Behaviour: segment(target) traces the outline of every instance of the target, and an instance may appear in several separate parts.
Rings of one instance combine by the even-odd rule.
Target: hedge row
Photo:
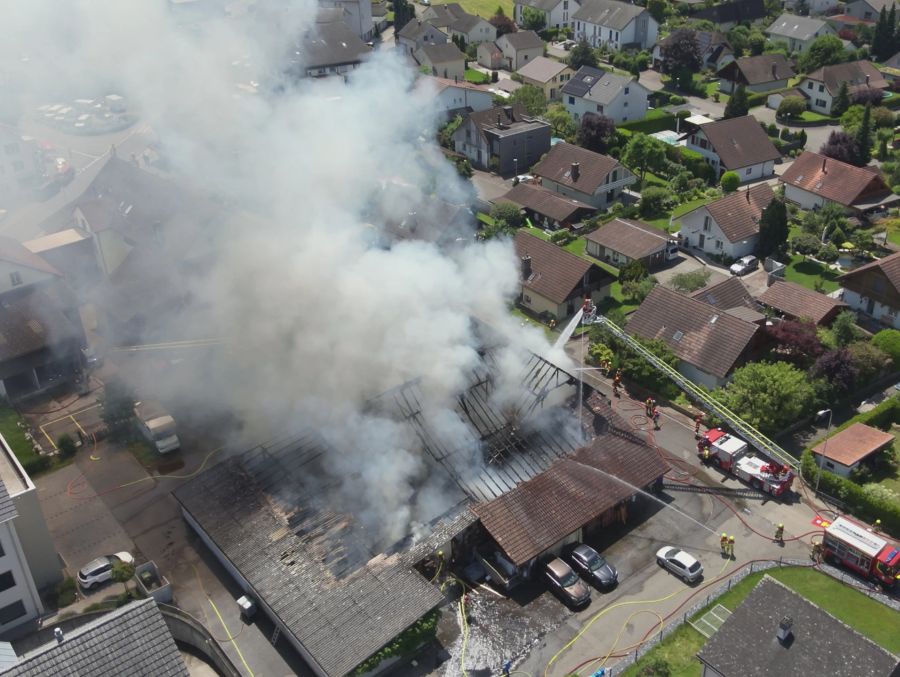
[[[676,119],[675,115],[668,113],[661,115],[623,123],[617,125],[617,129],[622,130],[629,130],[632,132],[641,132],[646,134],[650,134],[666,130],[674,129]]]

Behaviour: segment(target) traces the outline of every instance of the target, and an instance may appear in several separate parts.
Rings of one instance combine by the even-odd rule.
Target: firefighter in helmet
[[[720,538],[720,546],[722,554],[725,555],[727,554],[728,544],[728,538],[727,533],[723,532]]]
[[[735,538],[732,534],[728,538],[728,553],[729,557],[734,557],[735,542]]]
[[[784,528],[783,524],[779,523],[776,528],[775,533],[775,542],[783,543]]]

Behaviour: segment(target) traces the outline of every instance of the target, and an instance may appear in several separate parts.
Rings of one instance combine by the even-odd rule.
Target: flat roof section
[[[19,463],[5,438],[0,433],[0,479],[6,487],[9,494],[14,496],[27,490],[31,487],[24,470]]]

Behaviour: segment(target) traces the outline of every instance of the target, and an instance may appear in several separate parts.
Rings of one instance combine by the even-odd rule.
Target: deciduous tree
[[[510,95],[507,101],[511,104],[516,103],[522,104],[529,115],[541,115],[546,110],[547,106],[546,96],[543,90],[533,85],[523,85]]]
[[[504,14],[498,13],[489,19],[489,23],[495,27],[498,37],[507,34],[517,32],[518,29],[513,20]],[[498,7],[498,10],[502,11],[502,7]]]
[[[614,143],[616,138],[616,130],[615,123],[611,118],[594,113],[588,112],[583,115],[577,134],[577,144],[585,148],[603,154],[607,153]]]
[[[730,193],[735,191],[740,184],[740,178],[736,172],[729,171],[722,174],[720,181],[720,185],[725,193]]]
[[[635,133],[629,141],[622,157],[622,162],[632,169],[640,168],[640,178],[643,183],[646,172],[661,168],[665,161],[665,145],[662,141],[642,133]]]
[[[571,141],[578,133],[579,129],[572,117],[563,104],[557,103],[550,106],[544,116],[547,121],[551,124],[554,136],[566,139],[567,141]]]
[[[834,394],[839,396],[845,394],[851,390],[855,384],[858,374],[849,351],[845,349],[839,349],[824,353],[818,357],[811,371],[811,375],[815,378],[821,378],[828,382],[832,389]]]
[[[699,72],[702,68],[702,59],[695,31],[688,29],[679,29],[672,33],[662,55],[665,72],[671,76],[678,88],[689,92],[692,88],[693,74]]]
[[[521,27],[527,30],[540,31],[546,26],[546,20],[543,12],[527,5],[522,5],[522,14]]]
[[[582,38],[572,49],[568,58],[568,64],[572,69],[577,70],[583,66],[596,67],[598,63],[596,54],[586,40]]]
[[[806,108],[806,101],[802,97],[796,96],[787,96],[782,99],[777,110],[777,117],[787,119],[797,119],[801,117]]]
[[[833,130],[830,134],[825,144],[820,148],[819,152],[824,155],[843,162],[855,165],[858,154],[855,140],[850,135],[843,131],[837,130]]]
[[[777,344],[774,352],[779,358],[802,364],[806,364],[820,355],[824,349],[818,337],[815,323],[792,320],[784,320],[768,328],[769,335]]]
[[[837,315],[831,325],[831,330],[838,347],[845,347],[855,340],[858,334],[856,326],[856,316],[853,311],[845,310]]]
[[[804,73],[809,73],[823,66],[836,64],[847,60],[848,55],[840,39],[834,35],[825,35],[816,38],[799,59],[799,67]]]

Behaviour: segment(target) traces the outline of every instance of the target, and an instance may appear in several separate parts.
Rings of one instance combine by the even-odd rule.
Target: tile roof
[[[457,18],[454,22],[450,24],[450,29],[464,33],[468,33],[480,23],[486,20],[479,16],[465,13]]]
[[[563,87],[562,92],[568,95],[585,98],[591,101],[605,105],[612,103],[625,87],[633,86],[644,87],[631,76],[625,76],[590,67],[582,66]]]
[[[725,378],[744,354],[759,328],[754,324],[732,316],[701,301],[678,293],[658,285],[651,292],[630,318],[626,326],[626,332],[648,339],[659,339],[664,341],[679,358],[705,372],[719,378]]]
[[[497,41],[504,40],[516,51],[520,50],[540,47],[544,48],[544,42],[536,32],[531,30],[527,30],[504,34]]]
[[[754,116],[748,115],[740,117],[717,121],[703,125],[701,129],[711,143],[723,166],[729,169],[737,169],[777,159],[782,157]]]
[[[708,20],[717,24],[748,22],[752,22],[762,19],[767,16],[764,0],[735,0],[731,2],[726,2],[703,9],[693,14],[694,19]]]
[[[847,82],[850,93],[855,93],[869,88],[883,90],[889,88],[890,84],[876,66],[869,61],[861,60],[822,67],[808,74],[807,78],[819,82],[823,82],[828,92],[833,96],[838,93],[843,83]]]
[[[608,175],[616,168],[626,171],[615,158],[585,149],[573,144],[562,142],[552,146],[550,150],[532,170],[533,175],[550,180],[588,195],[592,195],[605,181]],[[577,180],[572,177],[572,163],[579,163]]]
[[[0,308],[0,363],[47,348],[61,348],[72,341],[80,344],[83,334],[75,319],[77,315],[77,304],[57,282],[50,285],[30,286],[5,293]]]
[[[413,41],[417,41],[424,35],[430,32],[434,37],[443,38],[445,43],[449,38],[432,24],[427,21],[413,19],[406,23],[401,30],[397,33],[398,37],[408,39]]]
[[[551,11],[560,4],[561,0],[514,0],[514,4],[527,6],[547,12]]]
[[[303,66],[307,68],[315,68],[336,65],[361,62],[371,50],[344,22],[317,24],[315,30],[309,31],[300,44],[299,50]]]
[[[554,462],[549,469],[493,501],[477,504],[471,507],[485,528],[516,565],[524,564],[585,524],[636,493],[635,487],[643,488],[651,484],[665,473],[667,468],[657,454],[639,438],[615,415],[608,415],[610,428],[587,447]]]
[[[873,8],[876,12],[880,12],[882,8],[889,12],[892,5],[898,4],[893,0],[865,0],[867,4]]]
[[[14,265],[34,269],[54,276],[61,277],[61,273],[39,255],[31,251],[18,241],[5,236],[0,236],[0,260],[5,261]]]
[[[860,275],[877,268],[882,272],[894,288],[896,292],[900,293],[900,252],[898,252],[863,265],[838,277],[838,281],[842,282],[848,279],[852,279]]]
[[[729,242],[737,243],[759,234],[759,222],[762,212],[771,202],[774,197],[774,193],[769,183],[761,183],[722,197],[698,209],[707,209],[710,215],[718,225]]]
[[[586,239],[633,259],[642,259],[665,249],[669,239],[666,233],[648,224],[635,220],[616,218],[586,236]]]
[[[48,675],[69,675],[81,677],[104,677],[108,675],[126,675],[162,677],[187,677],[189,673],[167,625],[153,598],[133,602],[66,633],[62,644],[53,639],[43,646],[24,655],[16,665],[3,672],[6,677],[44,677]]]
[[[693,30],[694,35],[701,53],[704,54],[717,46],[724,45],[730,47],[726,37],[722,32],[716,31]],[[676,30],[657,41],[657,45],[663,48],[668,46],[677,34]]]
[[[441,44],[427,44],[419,47],[416,53],[417,57],[423,53],[430,63],[435,64],[444,63],[454,61],[465,61],[466,57],[453,42]]]
[[[894,441],[894,435],[858,422],[815,445],[812,450],[816,454],[822,455],[847,467],[855,464],[883,448]]]
[[[831,675],[843,677],[884,677],[898,674],[898,659],[887,651],[769,576],[765,576],[697,654],[700,660],[725,677],[771,677],[777,675]],[[785,616],[793,621],[791,642],[786,645],[778,641],[775,633]]]
[[[539,56],[526,63],[517,72],[522,76],[540,82],[545,83],[549,81],[567,68],[567,65],[559,61],[545,57]]]
[[[515,186],[498,200],[511,202],[550,218],[559,223],[569,222],[574,219],[579,219],[582,212],[586,216],[586,212],[593,213],[597,211],[596,207],[541,187],[523,182]]]
[[[583,0],[581,7],[572,15],[573,19],[618,30],[624,30],[634,19],[647,10],[641,6],[615,0]]]
[[[810,151],[805,151],[786,169],[780,181],[848,207],[860,201],[863,197],[882,192],[889,193],[890,191],[879,171],[859,167]]]
[[[722,281],[708,286],[691,293],[690,296],[703,302],[720,309],[725,310],[741,307],[752,309],[757,309],[755,300],[740,278],[736,276],[731,276]]]
[[[450,3],[448,4],[435,4],[429,7],[423,14],[423,20],[437,27],[446,27],[451,25],[451,24],[466,13],[458,3]]]
[[[771,35],[779,37],[791,38],[802,41],[807,41],[813,38],[817,32],[829,25],[822,19],[805,16],[800,16],[788,13],[783,13],[765,30]]]
[[[795,76],[795,72],[790,62],[781,53],[771,55],[762,55],[746,57],[741,57],[720,69],[719,74],[731,74],[735,69],[739,70],[748,85],[758,85],[788,79]]]
[[[532,274],[530,278],[522,282],[524,288],[529,289],[553,302],[560,304],[565,302],[582,283],[585,276],[593,267],[612,280],[612,276],[590,262],[551,243],[521,230],[515,236],[516,256],[521,258],[527,255],[531,257]]]
[[[0,523],[6,522],[18,516],[17,510],[13,501],[4,482],[0,478]]]
[[[818,325],[831,320],[842,309],[847,308],[847,304],[841,301],[808,289],[797,284],[783,280],[777,280],[758,298],[759,302],[793,318],[808,318]]]

